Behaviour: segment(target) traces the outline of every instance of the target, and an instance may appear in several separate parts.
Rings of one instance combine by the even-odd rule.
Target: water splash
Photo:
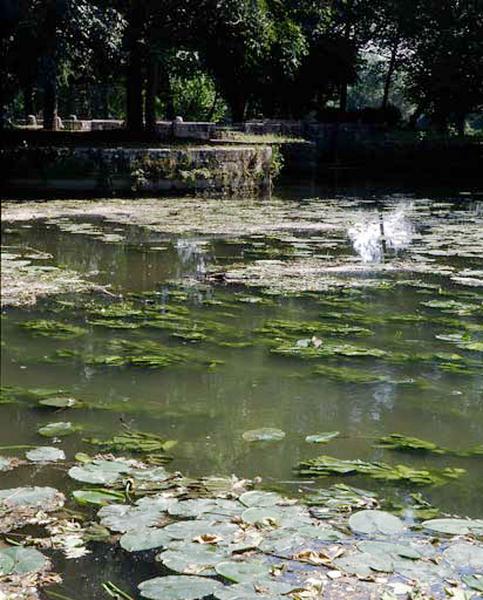
[[[414,235],[414,226],[407,216],[407,209],[401,208],[385,215],[380,212],[366,216],[360,221],[352,225],[348,231],[348,235],[352,242],[354,249],[365,263],[381,263],[387,256],[387,251],[391,250],[397,253],[410,245]]]
[[[205,275],[208,250],[209,245],[205,240],[195,239],[186,239],[180,238],[175,242],[175,247],[179,259],[185,270],[194,265],[195,275]]]

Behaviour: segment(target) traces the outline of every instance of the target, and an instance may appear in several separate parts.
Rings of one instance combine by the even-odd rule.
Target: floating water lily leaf
[[[239,497],[239,501],[247,507],[265,507],[272,506],[276,504],[282,500],[281,496],[277,493],[260,491],[249,491],[244,493]]]
[[[124,452],[133,452],[150,454],[160,452],[165,452],[174,446],[177,442],[170,440],[166,440],[155,434],[135,430],[124,424],[122,433],[114,436],[110,439],[102,440],[95,438],[90,438],[83,440],[94,445],[100,446],[105,450]]]
[[[174,504],[169,508],[169,512],[171,515],[179,517],[192,518],[196,517],[204,513],[212,512],[217,510],[218,506],[216,499],[195,498],[178,502]]]
[[[142,506],[133,506],[122,504],[112,504],[105,506],[99,510],[98,515],[101,524],[113,531],[121,532],[134,531],[151,527],[158,525],[169,503],[167,500],[164,505],[160,503]]]
[[[173,539],[162,529],[154,528],[140,528],[124,533],[120,539],[120,544],[122,548],[129,552],[143,551],[167,546]]]
[[[305,441],[308,443],[325,444],[332,440],[340,435],[340,431],[334,431],[330,432],[326,432],[318,434],[306,436]]]
[[[466,472],[464,469],[447,467],[439,470],[416,469],[403,465],[391,465],[380,462],[371,463],[360,460],[343,460],[324,455],[319,457],[301,462],[296,469],[301,476],[307,476],[352,475],[361,474],[378,480],[391,481],[401,481],[418,485],[441,485],[452,479],[456,479]]]
[[[442,518],[440,519],[431,519],[422,523],[422,527],[432,532],[453,535],[467,535],[472,533],[478,535],[483,535],[483,520],[452,518]]]
[[[260,578],[269,574],[270,570],[269,564],[254,560],[248,561],[233,561],[225,561],[217,564],[215,568],[217,574],[234,583],[249,582]]]
[[[129,473],[132,467],[128,462],[117,460],[113,461],[103,460],[95,460],[91,463],[87,463],[80,466],[75,466],[70,469],[68,473],[71,478],[85,483],[98,484],[113,484],[124,474]]]
[[[33,573],[38,572],[45,568],[48,564],[47,558],[40,552],[33,548],[17,546],[18,547],[0,548],[0,575]]]
[[[483,593],[483,575],[476,574],[470,575],[462,575],[462,581],[472,589]]]
[[[227,586],[225,586],[214,594],[218,600],[286,600],[291,597],[287,595],[294,589],[294,586],[287,583],[280,582],[265,578],[248,583],[243,583]]]
[[[254,430],[245,431],[242,436],[245,441],[253,442],[279,441],[285,438],[285,432],[279,429],[266,427]]]
[[[400,557],[415,560],[422,558],[423,555],[418,550],[411,546],[397,543],[376,541],[364,541],[357,545],[359,550],[364,553],[374,554],[386,556],[390,556],[394,558]]]
[[[223,584],[218,581],[204,577],[190,576],[167,576],[165,577],[158,577],[142,582],[138,587],[142,597],[152,600],[199,600],[214,595],[223,588]]]
[[[403,522],[396,516],[384,511],[378,510],[362,510],[351,515],[348,522],[349,526],[355,533],[369,535],[391,535],[401,533],[405,528]]]
[[[38,431],[39,434],[45,437],[63,437],[71,434],[80,429],[80,427],[69,422],[53,422],[39,428]]]
[[[394,571],[394,564],[390,557],[386,556],[359,552],[354,553],[334,560],[333,562],[334,566],[348,573],[363,578],[367,578],[376,574],[374,572],[391,573]]]
[[[446,560],[458,569],[470,569],[480,573],[483,572],[483,547],[480,545],[473,544],[466,542],[460,542],[462,543],[451,544],[443,553],[444,560]]]
[[[196,544],[198,543],[177,542],[171,544],[168,549],[157,555],[157,560],[161,561],[168,569],[181,574],[190,575],[198,575],[209,576],[216,575],[215,566],[229,557],[229,554],[223,552],[216,546]]]
[[[169,524],[163,530],[174,540],[187,540],[191,541],[202,536],[217,536],[223,538],[223,543],[227,544],[232,542],[236,534],[240,532],[237,525],[230,523],[215,523],[211,520],[197,520],[181,521]]]
[[[5,471],[3,472],[11,470],[22,463],[22,461],[16,457],[10,457],[0,456],[0,472]]]
[[[271,526],[278,524],[283,516],[283,511],[272,506],[260,507],[254,506],[244,511],[241,516],[244,522],[254,525],[255,524]]]
[[[376,493],[343,484],[336,484],[327,489],[319,489],[316,493],[309,495],[306,499],[306,503],[317,508],[310,512],[319,519],[328,519],[332,514],[343,513],[349,513],[356,509],[369,508],[379,508],[378,498]]]
[[[80,504],[104,505],[116,502],[122,502],[126,499],[124,493],[105,489],[93,489],[91,490],[76,490],[72,492],[72,497]]]
[[[0,576],[4,576],[13,573],[15,565],[15,562],[13,558],[0,550]]]
[[[406,452],[417,453],[424,453],[443,454],[447,452],[444,448],[440,448],[437,444],[424,440],[415,437],[411,437],[396,433],[388,435],[379,438],[374,446]]]
[[[50,407],[55,408],[69,408],[78,407],[82,404],[79,401],[71,397],[56,396],[52,397],[46,398],[39,400],[38,404],[42,406]]]
[[[22,487],[0,490],[0,502],[9,507],[37,507],[41,508],[45,511],[50,511],[55,510],[63,506],[64,500],[64,496],[54,488],[50,487],[41,487],[36,486],[32,487]]]
[[[464,457],[482,454],[483,448],[478,446],[464,450],[454,450],[442,447],[432,442],[415,437],[411,437],[396,433],[381,437],[376,442],[375,447],[379,447],[409,453],[436,454],[440,455],[445,454]]]
[[[65,460],[66,456],[63,450],[53,447],[43,446],[45,447],[38,447],[28,451],[26,454],[26,458],[31,461],[40,463],[45,462],[53,462],[61,460]]]

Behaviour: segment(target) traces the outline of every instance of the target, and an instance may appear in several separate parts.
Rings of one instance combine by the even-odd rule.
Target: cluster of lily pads
[[[129,458],[109,456],[88,457],[82,454],[68,472],[70,478],[87,486],[72,493],[73,499],[83,505],[101,506],[97,514],[98,524],[72,521],[68,527],[63,515],[65,496],[52,487],[15,488],[0,491],[0,532],[13,532],[30,523],[44,526],[50,535],[45,538],[26,537],[23,546],[8,546],[0,549],[0,589],[12,590],[23,578],[34,576],[36,585],[43,586],[59,581],[50,571],[50,561],[42,549],[62,549],[68,558],[81,558],[88,550],[89,539],[118,544],[125,552],[135,554],[138,560],[157,561],[160,575],[138,584],[139,596],[153,600],[195,600],[209,597],[221,600],[301,600],[361,593],[397,598],[419,590],[423,597],[445,597],[447,590],[471,599],[473,591],[482,591],[483,548],[477,542],[483,535],[483,521],[450,517],[430,519],[411,526],[393,513],[382,510],[377,494],[339,484],[308,497],[306,502],[284,497],[276,492],[256,489],[251,481],[213,477],[195,480]],[[123,598],[131,598],[128,592],[120,591]]]

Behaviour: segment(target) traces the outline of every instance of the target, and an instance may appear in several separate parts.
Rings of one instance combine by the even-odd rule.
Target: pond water
[[[415,488],[403,483],[382,483],[358,475],[349,482],[409,502],[411,492],[421,491],[426,499],[446,513],[482,517],[483,487],[482,455],[412,454],[375,446],[379,437],[394,433],[426,439],[444,448],[463,451],[483,444],[482,313],[482,236],[483,211],[477,195],[445,192],[358,189],[332,191],[306,186],[278,188],[274,199],[255,204],[241,217],[230,200],[226,228],[209,225],[210,211],[199,214],[196,230],[189,222],[190,212],[176,214],[176,200],[169,201],[174,216],[144,220],[96,210],[94,200],[84,214],[58,208],[34,221],[7,218],[3,226],[2,246],[17,257],[42,251],[35,264],[66,267],[103,286],[111,283],[110,294],[100,292],[53,296],[29,308],[6,307],[2,315],[2,385],[7,387],[0,408],[0,446],[45,444],[37,429],[53,421],[69,421],[82,429],[62,439],[59,445],[71,460],[76,452],[97,452],[85,438],[106,438],[120,431],[122,424],[175,441],[170,467],[191,476],[216,475],[260,476],[267,487],[295,495],[349,478],[301,479],[294,470],[298,462],[321,455],[432,469],[459,467],[466,473],[444,485]],[[37,406],[39,389],[83,401],[81,408],[54,411]],[[282,429],[286,437],[271,443],[249,443],[242,436],[243,432],[266,427]],[[39,479],[66,492],[76,487],[60,469],[43,469]],[[2,474],[2,488],[29,484],[39,472],[30,469]],[[33,321],[54,321],[81,327],[77,335],[58,335]],[[130,572],[112,553],[111,578],[129,589]],[[73,593],[82,574],[69,562],[64,589]],[[326,445],[306,443],[306,436],[333,431],[341,434]],[[95,597],[96,578],[89,576],[81,597]],[[258,215],[264,211],[256,231],[249,227],[249,215]],[[1,453],[22,455],[22,450],[6,450]],[[213,218],[223,221],[222,208]],[[111,577],[104,571],[100,581]]]

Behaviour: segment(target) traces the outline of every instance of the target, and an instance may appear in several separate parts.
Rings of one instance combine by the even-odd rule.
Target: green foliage
[[[316,458],[300,462],[297,467],[297,471],[301,476],[314,477],[323,477],[333,475],[363,475],[378,480],[389,482],[400,482],[418,485],[441,485],[466,473],[464,469],[447,467],[439,470],[417,469],[403,465],[391,465],[379,462],[367,462],[360,460],[343,460],[328,456],[321,456]]]

